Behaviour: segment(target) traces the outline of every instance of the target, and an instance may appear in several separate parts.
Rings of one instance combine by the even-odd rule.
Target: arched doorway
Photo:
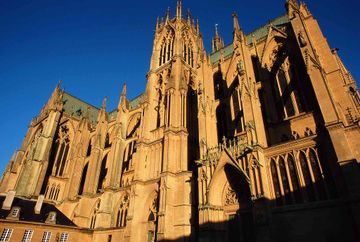
[[[224,165],[224,171],[227,181],[224,187],[222,200],[223,202],[224,216],[226,220],[225,228],[227,241],[247,242],[251,242],[255,240],[254,232],[253,213],[253,209],[249,184],[244,175],[238,170],[234,167],[228,164]]]

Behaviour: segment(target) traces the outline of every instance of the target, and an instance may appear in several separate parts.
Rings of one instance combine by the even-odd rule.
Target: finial
[[[191,16],[190,9],[188,9],[187,12],[187,20],[189,26],[191,23]]]
[[[62,82],[62,80],[60,79],[57,84],[56,89],[60,89]]]
[[[196,23],[196,30],[198,34],[199,32],[199,20],[197,18]]]
[[[181,19],[182,15],[182,1],[180,0],[178,0],[177,3],[176,17],[179,19]]]
[[[218,24],[215,24],[215,37],[219,37],[218,32]]]
[[[157,17],[156,26],[156,30],[158,30],[160,25],[160,21],[159,23],[160,19],[161,18]]]
[[[124,83],[121,95],[122,97],[126,96],[126,93],[127,87],[126,83]]]
[[[170,18],[170,7],[168,7],[166,13],[166,20],[167,22]]]
[[[103,100],[102,107],[102,109],[106,109],[107,100],[107,96],[105,96]]]

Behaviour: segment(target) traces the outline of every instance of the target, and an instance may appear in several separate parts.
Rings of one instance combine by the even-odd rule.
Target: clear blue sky
[[[140,0],[134,1],[110,0],[0,0],[0,106],[1,110],[0,127],[0,171],[1,175],[15,149],[19,148],[32,117],[38,115],[41,108],[47,101],[58,80],[62,79],[66,91],[96,106],[100,106],[104,96],[108,96],[108,109],[114,109],[117,104],[123,83],[126,82],[128,86],[128,97],[132,98],[141,93],[145,87],[153,41],[154,28],[157,16],[163,16],[169,5],[174,16],[176,0]],[[219,25],[219,31],[226,43],[230,43],[232,36],[232,12],[237,11],[241,25],[246,33],[264,25],[267,21],[285,13],[284,0],[259,1],[221,0],[183,0],[184,14],[187,8],[191,8],[192,16],[200,20],[200,29],[203,34],[205,45],[209,53],[215,23]],[[359,80],[359,59],[360,19],[359,15],[360,3],[356,0],[339,1],[335,0],[322,1],[308,0],[308,6],[318,21],[331,46],[340,48],[340,55],[355,79]]]

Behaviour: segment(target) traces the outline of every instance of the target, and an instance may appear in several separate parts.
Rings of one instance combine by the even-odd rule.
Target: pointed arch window
[[[66,126],[61,126],[60,128],[58,137],[55,143],[55,152],[54,161],[55,161],[52,174],[55,176],[63,176],[66,165],[66,163],[69,152],[70,147],[69,130]]]
[[[278,69],[275,74],[273,85],[273,91],[276,104],[278,108],[279,117],[282,119],[286,118],[291,117],[298,114],[303,111],[301,100],[297,90],[295,88],[298,81],[297,75],[292,65],[290,65],[289,58],[287,57]]]
[[[88,167],[89,162],[88,164],[87,162],[83,169],[81,178],[78,192],[78,195],[82,195],[84,190],[84,187],[86,179]]]
[[[312,149],[310,149],[309,154],[309,159],[314,176],[315,184],[318,194],[320,199],[326,199],[326,194],[324,186],[323,178],[318,159],[316,154],[314,150]]]
[[[166,63],[170,61],[173,56],[174,50],[174,42],[172,34],[166,38],[164,38],[160,48],[159,57],[159,66],[161,66]]]
[[[194,54],[191,42],[189,43],[184,43],[183,48],[183,58],[186,63],[192,67],[194,67]]]
[[[97,213],[100,208],[100,201],[97,201],[97,202],[94,207],[92,213],[90,223],[90,229],[94,229],[96,225],[96,219]]]
[[[278,175],[275,161],[273,158],[270,163],[270,166],[272,178],[274,190],[276,200],[276,204],[279,205],[283,204],[282,203],[281,199],[281,195],[280,184]]]
[[[349,90],[352,97],[354,101],[356,106],[360,106],[360,99],[358,91],[353,88],[354,87],[349,87]]]
[[[289,155],[287,159],[287,161],[289,169],[290,178],[292,185],[296,202],[302,202],[302,199],[300,190],[300,186],[297,172],[294,159],[292,155]]]
[[[117,212],[116,227],[120,228],[122,227],[126,227],[127,216],[128,212],[129,204],[129,198],[127,194],[123,197],[123,198],[121,202]]]
[[[107,159],[108,155],[106,154],[103,159],[101,163],[100,171],[99,176],[97,189],[97,193],[98,191],[99,193],[104,186],[104,182],[108,171],[107,166]]]
[[[233,83],[234,88],[231,95],[232,100],[233,104],[233,110],[234,124],[236,133],[240,133],[244,131],[245,126],[244,122],[244,118],[243,107],[241,98],[239,90],[239,82],[238,78],[236,78]]]
[[[287,174],[285,164],[285,162],[282,156],[281,158],[280,156],[279,161],[279,166],[280,174],[282,182],[285,198],[285,200],[287,204],[291,203],[291,193],[290,189],[289,180]]]
[[[300,152],[299,159],[302,173],[304,180],[304,184],[306,188],[308,199],[309,201],[313,201],[315,200],[315,196],[314,191],[312,184],[311,175],[307,161],[306,156],[304,152]]]

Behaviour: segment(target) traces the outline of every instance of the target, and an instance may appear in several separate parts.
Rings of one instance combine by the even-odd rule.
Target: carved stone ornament
[[[236,193],[230,186],[228,186],[226,191],[225,200],[225,205],[234,205],[239,203],[237,194]]]
[[[298,40],[300,44],[301,47],[303,47],[307,46],[307,42],[304,37],[302,33],[303,32],[299,32],[298,36]]]

